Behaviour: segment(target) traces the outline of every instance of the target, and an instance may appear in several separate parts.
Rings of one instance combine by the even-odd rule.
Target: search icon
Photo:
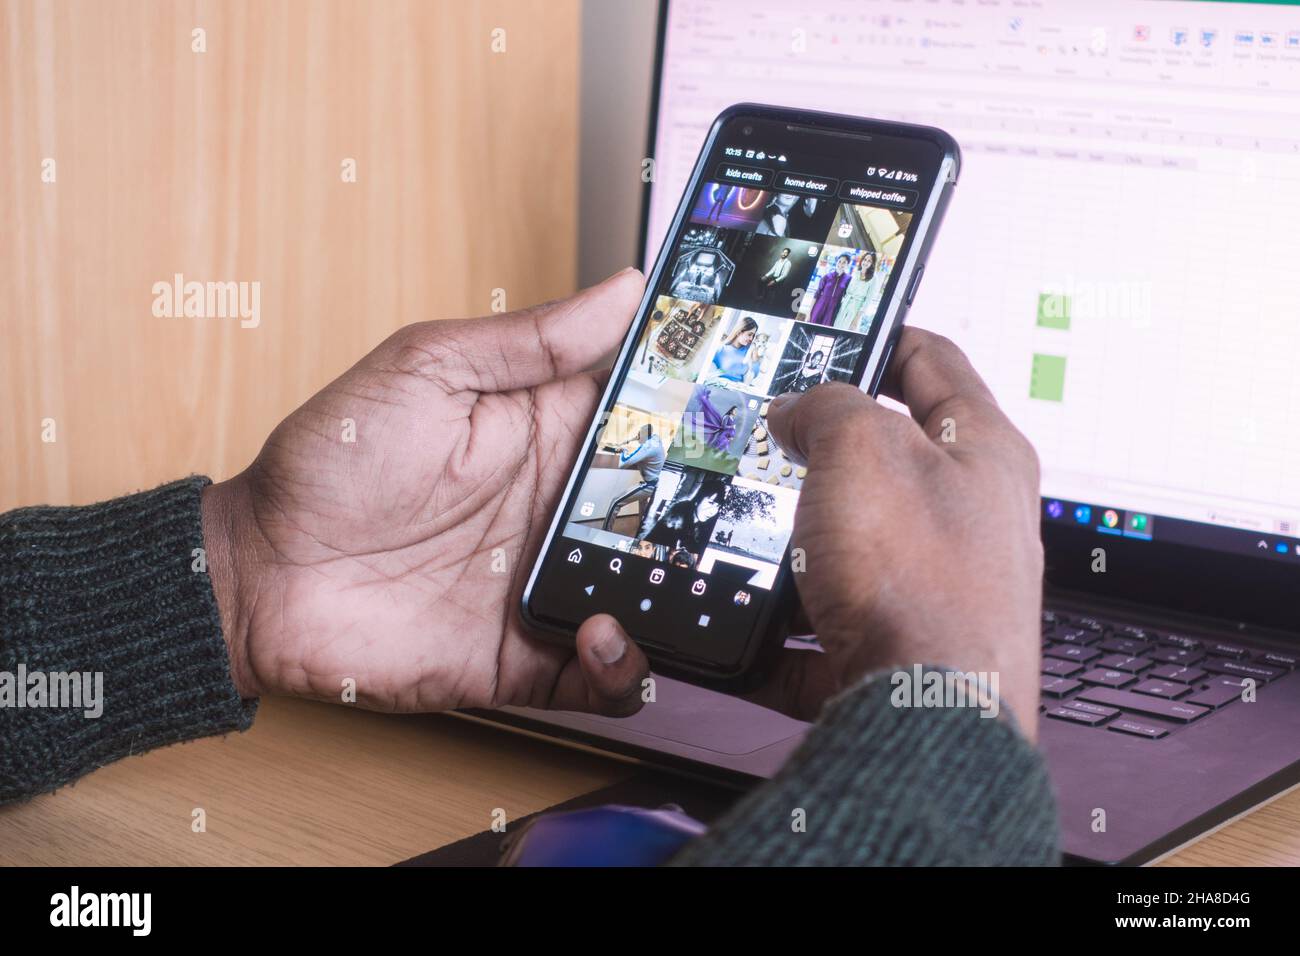
[[[615,558],[611,560],[609,567],[611,571],[617,574],[621,574],[622,563],[621,558]]]

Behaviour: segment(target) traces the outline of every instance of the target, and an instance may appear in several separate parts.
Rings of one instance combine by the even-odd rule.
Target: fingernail
[[[626,641],[621,634],[612,628],[609,628],[604,635],[593,644],[592,651],[600,662],[607,666],[613,665],[623,658],[626,652]]]

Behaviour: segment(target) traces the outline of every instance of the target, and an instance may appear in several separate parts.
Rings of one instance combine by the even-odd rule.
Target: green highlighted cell
[[[1034,353],[1033,358],[1030,386],[1030,397],[1038,400],[1059,402],[1063,400],[1066,364],[1066,357],[1062,356]]]
[[[1051,293],[1040,293],[1038,297],[1037,316],[1037,326],[1065,331],[1070,329],[1071,311],[1071,299],[1067,295]]]

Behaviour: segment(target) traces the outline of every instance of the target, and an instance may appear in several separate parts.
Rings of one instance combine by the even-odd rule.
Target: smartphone
[[[707,684],[737,680],[783,643],[794,601],[789,543],[805,469],[788,460],[768,434],[765,417],[771,398],[832,380],[853,383],[874,395],[923,273],[926,258],[958,177],[960,151],[952,136],[936,128],[742,103],[724,110],[710,128],[624,344],[523,594],[523,619],[550,638],[571,642],[580,622],[600,611],[614,615],[660,671]]]

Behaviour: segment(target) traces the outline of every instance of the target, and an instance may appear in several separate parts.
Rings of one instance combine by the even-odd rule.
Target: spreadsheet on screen
[[[999,2],[992,0],[746,2],[742,7],[720,0],[670,0],[665,30],[646,249],[653,258],[663,239],[710,121],[735,101],[763,102],[939,126],[956,136],[964,155],[960,181],[908,322],[950,336],[965,349],[1008,413],[1033,441],[1043,462],[1043,495],[1091,501],[1214,525],[1295,534],[1300,526],[1300,157],[1300,5],[1189,2]]]

